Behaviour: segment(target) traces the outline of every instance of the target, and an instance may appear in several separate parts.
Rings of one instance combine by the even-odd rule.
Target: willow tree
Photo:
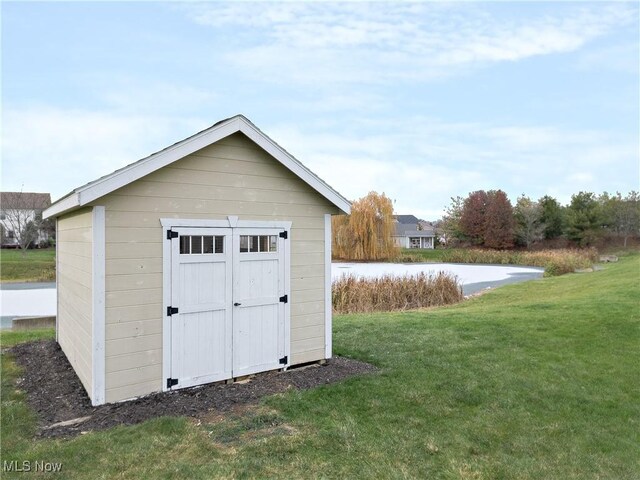
[[[394,244],[392,236],[394,232],[395,221],[393,217],[393,205],[391,200],[383,194],[371,192],[366,196],[352,203],[351,215],[336,216],[332,218],[333,240],[333,253],[335,258],[354,260],[376,260],[392,258],[397,255],[397,248]]]

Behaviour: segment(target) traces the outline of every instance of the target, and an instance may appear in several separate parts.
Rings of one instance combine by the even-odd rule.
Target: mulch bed
[[[224,413],[243,405],[256,403],[264,396],[283,392],[289,389],[309,389],[321,385],[337,382],[353,376],[377,371],[377,367],[358,361],[340,357],[333,358],[325,364],[281,372],[275,371],[258,374],[245,383],[219,383],[150,395],[129,401],[93,407],[81,383],[58,344],[52,340],[21,343],[9,350],[24,373],[17,383],[17,387],[26,392],[29,405],[37,414],[39,421],[38,435],[44,437],[71,437],[87,431],[104,429],[119,425],[131,425],[162,416],[180,416],[197,417],[214,412]],[[87,416],[83,421],[69,425],[54,425]]]

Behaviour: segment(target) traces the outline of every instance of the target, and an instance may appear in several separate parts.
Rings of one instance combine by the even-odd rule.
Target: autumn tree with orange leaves
[[[333,242],[332,247],[334,258],[349,260],[378,260],[394,258],[398,253],[398,249],[394,244],[392,236],[394,232],[393,204],[391,200],[383,194],[371,191],[368,195],[352,203],[351,214],[332,217]]]

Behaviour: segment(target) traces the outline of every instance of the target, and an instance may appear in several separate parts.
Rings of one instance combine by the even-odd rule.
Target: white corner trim
[[[106,393],[106,383],[105,314],[105,232],[105,206],[94,206],[92,212],[92,335],[92,402],[93,406],[104,404]]]
[[[229,225],[232,229],[233,228],[237,226],[238,219],[238,216],[231,215],[227,217],[228,219]]]
[[[348,214],[351,207],[350,203],[276,143],[256,127],[247,119],[240,114],[173,145],[75,190],[72,194],[55,203],[44,212],[44,218],[55,216],[80,206],[85,205],[109,193],[214,143],[237,132],[241,132],[252,140],[301,179],[342,211]]]
[[[332,248],[332,231],[331,214],[325,214],[324,219],[324,243],[325,279],[325,338],[325,358],[327,359],[332,358],[332,295],[331,264],[332,256],[331,252]]]
[[[78,193],[72,193],[64,198],[58,201],[53,204],[48,208],[43,211],[43,220],[51,217],[55,217],[64,212],[72,209],[81,205],[80,202],[80,198]]]
[[[57,343],[59,343],[59,314],[60,310],[59,305],[60,292],[59,287],[59,242],[56,240],[59,238],[58,233],[58,219],[56,216],[55,221],[56,242],[55,247],[55,254],[56,288],[56,309],[55,332],[55,338]]]

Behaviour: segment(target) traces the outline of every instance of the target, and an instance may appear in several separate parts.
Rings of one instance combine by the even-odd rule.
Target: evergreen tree
[[[567,234],[570,239],[576,241],[582,246],[590,245],[601,235],[602,229],[602,209],[595,195],[590,192],[580,192],[571,196],[571,202],[567,209]]]
[[[540,222],[544,225],[544,238],[549,239],[559,238],[564,232],[565,228],[565,218],[564,209],[556,199],[550,196],[546,195],[538,200],[541,210]]]
[[[624,238],[624,245],[626,248],[628,239],[631,236],[640,234],[640,199],[637,192],[633,191],[623,198],[619,192],[614,195],[610,195],[605,192],[598,198],[602,212],[602,222],[606,229],[613,234]]]

